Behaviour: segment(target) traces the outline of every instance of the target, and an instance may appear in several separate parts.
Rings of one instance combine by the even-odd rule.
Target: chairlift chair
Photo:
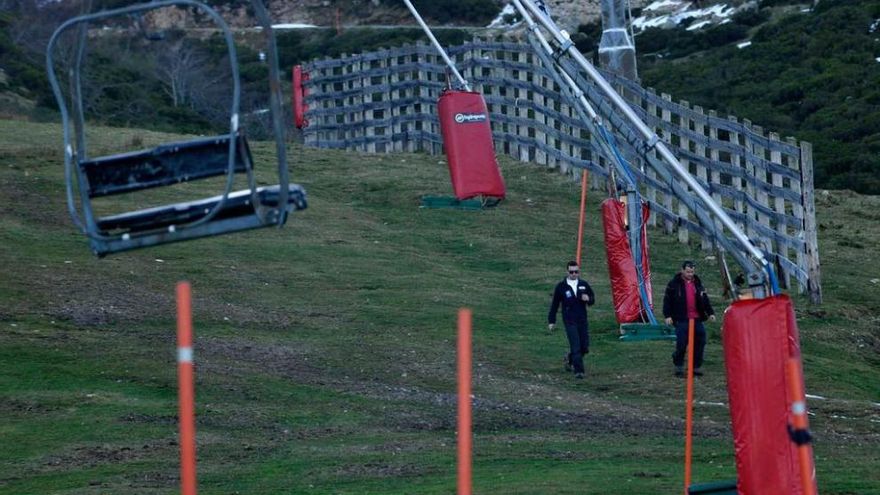
[[[62,114],[65,168],[68,210],[75,224],[88,238],[93,252],[98,256],[139,248],[263,227],[284,225],[289,213],[306,208],[306,193],[301,186],[289,183],[285,146],[277,49],[268,14],[261,0],[250,1],[267,39],[270,69],[270,104],[276,148],[279,184],[257,188],[250,149],[239,123],[240,85],[235,45],[230,29],[216,11],[197,0],[163,0],[78,16],[63,23],[52,35],[47,48],[47,69],[49,80]],[[230,61],[233,86],[229,133],[163,144],[151,149],[92,158],[87,154],[83,111],[81,70],[85,51],[86,31],[90,23],[116,17],[139,15],[147,11],[172,6],[190,7],[203,11],[215,22],[224,36]],[[207,198],[99,217],[95,215],[92,204],[93,198],[131,193],[190,181],[226,175],[225,186],[220,194]],[[78,28],[74,59],[69,73],[70,107],[59,85],[53,55],[61,35],[74,27]],[[249,188],[233,192],[232,188],[236,174],[244,174]],[[71,136],[71,126],[75,132],[75,143]]]

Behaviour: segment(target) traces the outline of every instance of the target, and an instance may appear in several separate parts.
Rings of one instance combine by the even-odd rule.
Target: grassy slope
[[[65,214],[58,126],[0,122],[0,436],[0,494],[173,493],[177,483],[173,284],[191,279],[194,290],[201,493],[450,493],[455,482],[454,315],[460,305],[472,306],[475,316],[475,484],[477,493],[672,493],[682,486],[683,382],[671,378],[670,343],[622,344],[616,341],[597,209],[598,193],[590,194],[585,255],[586,274],[600,297],[591,317],[594,344],[586,382],[575,382],[560,369],[565,336],[545,333],[548,295],[575,246],[578,185],[549,170],[503,161],[510,197],[500,208],[480,213],[418,210],[418,196],[449,191],[443,158],[405,154],[375,155],[295,149],[293,176],[310,191],[310,209],[292,219],[287,227],[161,247],[98,260],[92,257]],[[877,493],[880,456],[880,290],[878,256],[880,198],[833,192],[818,197],[826,304],[818,309],[797,300],[809,392],[834,399],[811,402],[821,493]],[[703,482],[735,475],[726,401],[718,324],[712,324],[706,377],[697,383],[694,478]],[[655,286],[674,274],[678,259],[704,256],[657,233],[651,235]],[[169,137],[143,131],[100,128],[92,138],[95,155],[122,147],[136,136],[148,145]],[[700,267],[711,289],[719,286],[715,268],[707,261]],[[271,161],[271,146],[254,143],[259,163]]]

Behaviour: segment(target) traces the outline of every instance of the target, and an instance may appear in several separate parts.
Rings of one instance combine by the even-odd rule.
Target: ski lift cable
[[[403,0],[406,5],[428,37],[447,65],[451,70],[460,83],[466,91],[471,91],[471,87],[468,81],[464,78],[432,32],[413,5],[410,0]]]
[[[731,233],[739,244],[768,275],[772,293],[779,293],[775,271],[762,250],[752,243],[746,235],[689,173],[678,162],[677,158],[661,140],[659,136],[646,125],[598,71],[572,44],[568,33],[558,28],[547,13],[546,8],[539,8],[533,0],[513,0],[515,4],[520,3],[551,33],[557,45],[573,59],[614,105],[616,111],[624,115],[645,141],[646,154],[653,148],[681,181],[686,183],[694,193]]]

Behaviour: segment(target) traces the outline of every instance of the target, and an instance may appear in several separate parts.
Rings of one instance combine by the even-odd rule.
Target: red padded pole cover
[[[735,453],[738,475],[738,494],[743,495],[781,494],[798,495],[803,494],[799,470],[797,446],[790,438],[787,429],[791,404],[787,394],[785,366],[788,357],[800,355],[798,332],[791,300],[785,294],[764,299],[735,301],[725,312],[723,326],[723,341]]]
[[[631,249],[629,243],[625,221],[626,207],[623,203],[610,197],[601,204],[607,261],[612,291],[612,298],[618,324],[642,322],[642,304],[639,294],[637,277]],[[646,229],[646,225],[649,214],[649,207],[643,204],[643,226],[641,234],[642,244],[642,271],[645,281],[649,302],[653,308]]]
[[[481,195],[501,198],[505,198],[506,190],[496,159],[488,111],[485,101],[480,93],[454,90],[447,90],[442,93],[438,102],[438,110],[443,140],[451,178],[456,198],[462,200]]]
[[[306,90],[303,86],[303,82],[308,79],[308,74],[303,72],[300,65],[293,66],[292,81],[292,94],[294,119],[296,128],[301,129],[307,125],[305,114],[308,108],[304,101],[307,94]]]

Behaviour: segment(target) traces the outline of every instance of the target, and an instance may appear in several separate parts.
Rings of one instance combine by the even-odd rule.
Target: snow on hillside
[[[665,28],[672,28],[689,19],[694,19],[687,29],[694,30],[713,25],[728,22],[730,17],[739,10],[725,3],[702,8],[695,8],[695,2],[684,0],[656,0],[642,9],[642,15],[634,19],[632,23],[634,31],[641,31],[650,27]]]

